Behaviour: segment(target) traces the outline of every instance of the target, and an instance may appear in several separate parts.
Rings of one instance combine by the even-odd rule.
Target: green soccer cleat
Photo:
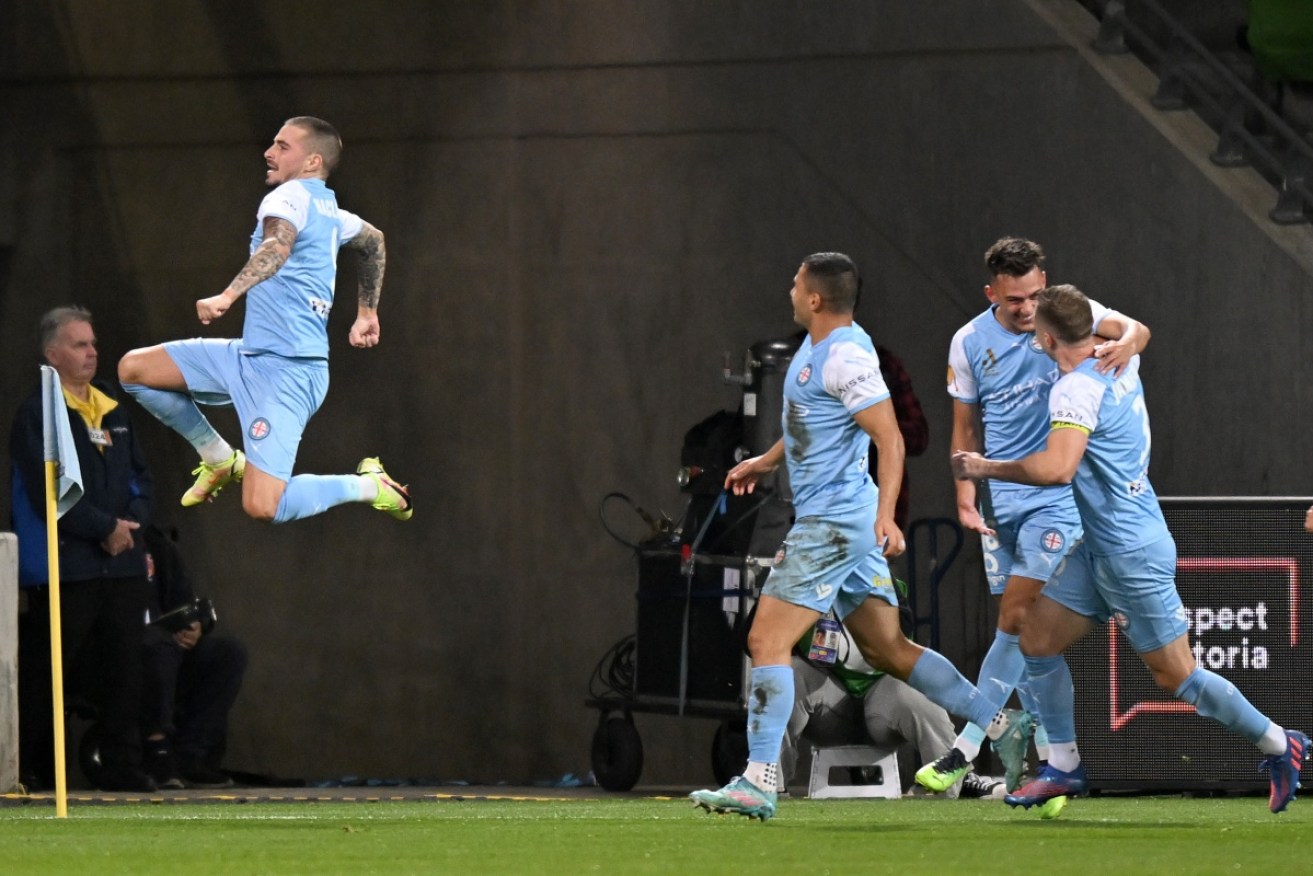
[[[372,504],[373,508],[384,511],[399,520],[409,520],[413,513],[413,504],[407,486],[399,484],[386,473],[379,458],[364,458],[357,467],[357,474],[368,476],[377,483],[378,491],[377,497]]]
[[[1065,795],[1054,797],[1049,799],[1039,806],[1038,811],[1040,818],[1046,820],[1056,819],[1065,809],[1070,798]]]
[[[1035,724],[1033,717],[1025,711],[1008,709],[1003,712],[1007,719],[1007,725],[1002,735],[991,743],[993,748],[1005,768],[1005,780],[1007,789],[1010,793],[1020,787],[1022,776],[1026,768],[1025,760],[1031,735]]]
[[[225,486],[234,481],[240,482],[243,478],[246,459],[241,450],[234,450],[232,456],[220,463],[212,464],[203,462],[191,473],[198,476],[195,482],[182,496],[180,504],[184,507],[192,507],[212,500]]]
[[[689,795],[695,805],[708,811],[723,814],[729,813],[742,815],[751,819],[756,818],[763,822],[775,815],[777,803],[777,793],[763,791],[741,776],[736,776],[725,786],[717,791],[705,790],[694,791]]]
[[[958,748],[954,748],[930,764],[923,765],[915,774],[915,781],[923,787],[935,793],[940,793],[947,790],[972,770],[972,765]]]

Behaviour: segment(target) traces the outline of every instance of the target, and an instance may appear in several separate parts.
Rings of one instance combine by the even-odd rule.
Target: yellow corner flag
[[[50,366],[41,366],[43,429],[50,615],[56,794],[57,817],[67,817],[67,794],[63,692],[58,540],[57,522],[83,495],[81,471],[58,374]]]

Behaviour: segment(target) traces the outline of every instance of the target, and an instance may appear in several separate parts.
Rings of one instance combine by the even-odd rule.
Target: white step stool
[[[813,750],[808,791],[808,797],[815,799],[844,798],[883,798],[896,799],[902,797],[902,791],[896,750],[876,748],[872,746],[852,745],[853,746],[818,747]],[[869,784],[830,784],[830,773],[832,768],[846,768],[850,767],[876,768],[876,781]]]

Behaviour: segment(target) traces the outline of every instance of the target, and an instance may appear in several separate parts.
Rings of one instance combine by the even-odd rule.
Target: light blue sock
[[[983,728],[990,723],[998,710],[998,706],[992,703],[945,658],[937,652],[925,648],[907,679],[908,684],[950,713],[966,719]]]
[[[1072,743],[1076,740],[1074,712],[1074,686],[1068,665],[1061,655],[1046,657],[1025,657],[1028,697],[1033,703],[1034,712],[1048,732],[1045,744]]]
[[[779,762],[781,746],[788,721],[792,713],[794,698],[794,679],[792,667],[788,665],[752,667],[751,674],[747,732],[749,747],[749,761],[771,764]]]
[[[986,692],[1000,704],[1005,704],[1025,671],[1025,662],[1019,647],[1019,637],[996,629],[994,641],[988,651],[982,664],[977,684],[982,693]],[[961,736],[977,746],[982,744],[986,734],[985,729],[973,721],[963,729]]]
[[[282,523],[316,515],[336,505],[363,500],[360,475],[314,475],[304,474],[292,477],[285,488],[273,519],[273,523]]]
[[[1038,715],[1038,708],[1027,681],[1023,680],[1018,683],[1016,691],[1023,709],[1031,714],[1035,721],[1033,729],[1033,739],[1035,747],[1041,759],[1047,759],[1049,740],[1047,732]],[[1023,658],[1023,672],[1024,670],[1024,656]]]
[[[1251,704],[1243,694],[1224,678],[1202,667],[1197,667],[1175,692],[1176,698],[1194,706],[1198,714],[1216,721],[1254,743],[1259,743],[1271,721]]]
[[[182,392],[156,389],[137,384],[123,383],[122,388],[134,397],[139,404],[164,424],[183,436],[198,452],[208,444],[222,441],[221,437],[204,416],[190,395]]]

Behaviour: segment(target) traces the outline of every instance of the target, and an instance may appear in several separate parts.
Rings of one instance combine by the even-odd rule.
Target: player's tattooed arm
[[[386,265],[386,250],[384,236],[381,231],[365,221],[361,231],[342,245],[346,248],[356,251],[359,255],[358,278],[359,282],[358,301],[360,307],[372,310],[378,308]]]
[[[224,291],[215,296],[198,300],[196,304],[198,317],[203,324],[207,324],[223,315],[244,294],[253,286],[273,276],[287,260],[297,235],[296,229],[288,220],[276,217],[267,217],[264,221],[262,242],[256,247],[247,263]]]
[[[271,277],[281,268],[288,258],[297,235],[296,229],[289,220],[276,217],[267,217],[264,222],[263,239],[252,254],[247,263],[229,285],[228,289],[239,296],[257,284]]]

